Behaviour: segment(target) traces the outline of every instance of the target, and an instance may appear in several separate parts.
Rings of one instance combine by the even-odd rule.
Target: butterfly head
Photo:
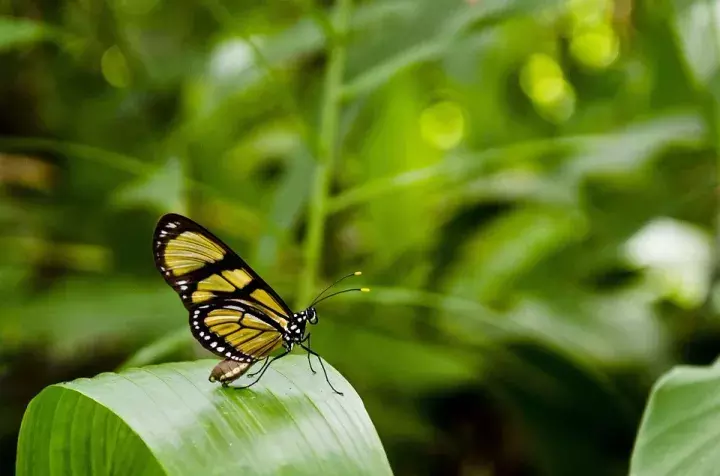
[[[309,308],[293,315],[288,327],[287,332],[284,338],[286,346],[292,347],[293,344],[296,344],[304,341],[306,327],[307,323],[314,324],[318,322],[317,314],[314,307],[309,307]]]
[[[318,323],[318,318],[317,313],[314,307],[310,307],[300,312],[293,315],[293,320],[295,325],[294,329],[298,328],[304,330],[307,323],[314,324]]]
[[[308,322],[313,325],[318,323],[318,316],[315,308],[313,307],[309,307],[305,312],[307,319]]]

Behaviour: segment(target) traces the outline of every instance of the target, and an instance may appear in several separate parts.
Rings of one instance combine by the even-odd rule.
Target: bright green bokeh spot
[[[602,69],[607,67],[615,61],[619,53],[619,40],[615,32],[609,24],[599,24],[589,28],[585,28],[578,31],[574,34],[571,42],[570,49],[573,56],[580,62],[586,66],[597,69]]]
[[[551,122],[562,122],[568,119],[573,113],[575,109],[575,94],[573,88],[565,79],[562,69],[555,59],[545,54],[533,54],[522,69],[520,77],[521,86],[524,91],[533,102],[539,114]]]
[[[549,104],[554,103],[561,100],[565,87],[565,80],[562,70],[556,61],[548,55],[542,54],[534,54],[530,58],[521,71],[521,85],[526,94],[536,103]]]
[[[457,146],[464,136],[465,130],[465,120],[463,112],[457,103],[449,101],[441,101],[425,109],[420,116],[420,124],[422,137],[428,142],[439,149],[446,150],[451,149]]]
[[[130,71],[125,57],[118,47],[115,45],[106,50],[101,59],[101,67],[103,75],[108,83],[117,88],[125,88],[129,86],[130,82]]]

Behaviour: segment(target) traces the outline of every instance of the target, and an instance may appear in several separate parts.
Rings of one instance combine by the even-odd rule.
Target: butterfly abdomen
[[[230,383],[245,374],[249,369],[253,363],[241,362],[237,362],[232,360],[226,359],[217,364],[212,370],[208,380],[212,382],[218,381],[224,384]]]

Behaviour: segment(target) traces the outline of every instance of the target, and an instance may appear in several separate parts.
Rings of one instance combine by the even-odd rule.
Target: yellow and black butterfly
[[[165,280],[179,295],[189,314],[189,323],[193,336],[207,349],[224,359],[211,372],[209,381],[219,381],[225,386],[245,374],[254,363],[266,359],[259,371],[249,375],[258,375],[256,380],[242,389],[257,383],[272,362],[288,354],[296,344],[308,352],[308,362],[311,354],[317,356],[330,387],[340,394],[330,383],[322,361],[310,347],[310,333],[305,333],[307,323],[315,324],[319,321],[314,305],[337,294],[350,291],[369,291],[365,288],[348,289],[320,298],[328,289],[348,277],[361,274],[357,272],[343,277],[324,290],[305,311],[294,313],[269,285],[246,263],[226,245],[206,229],[188,218],[177,214],[166,214],[158,221],[153,238],[155,263]],[[282,353],[270,359],[270,354],[281,347]]]

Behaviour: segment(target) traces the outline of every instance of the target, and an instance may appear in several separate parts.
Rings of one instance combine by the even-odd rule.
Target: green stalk
[[[327,40],[330,46],[324,84],[318,142],[317,161],[312,192],[309,205],[308,226],[304,249],[305,269],[302,278],[299,283],[298,302],[305,306],[309,302],[315,289],[321,257],[325,224],[327,201],[334,163],[338,154],[337,138],[341,103],[341,91],[346,58],[344,39],[349,20],[352,0],[338,0],[337,17],[334,23],[334,35]]]

